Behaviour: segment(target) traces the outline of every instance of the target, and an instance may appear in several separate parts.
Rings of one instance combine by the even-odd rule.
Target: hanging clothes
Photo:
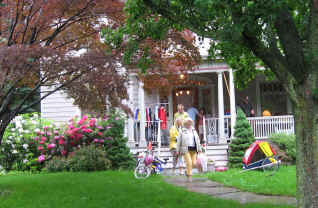
[[[155,106],[154,115],[154,119],[155,121],[159,121],[159,107],[157,106]]]
[[[145,126],[149,127],[150,125],[150,108],[146,108],[146,123],[147,125]]]
[[[139,143],[140,135],[140,113],[138,108],[137,108],[134,115],[134,121],[135,119],[134,126],[134,134],[135,142]]]
[[[166,112],[164,107],[160,107],[159,112],[159,118],[161,121],[161,128],[162,130],[166,130],[167,128],[167,119]]]
[[[147,108],[149,109],[149,120],[152,121],[153,120],[152,117],[152,112],[151,108]]]
[[[140,112],[138,108],[137,108],[135,112],[134,119],[136,121],[140,121]]]

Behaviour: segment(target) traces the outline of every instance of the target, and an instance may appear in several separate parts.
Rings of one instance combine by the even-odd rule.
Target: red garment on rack
[[[146,126],[149,127],[150,125],[150,121],[149,108],[146,108]]]
[[[166,130],[167,128],[167,119],[166,112],[164,107],[160,107],[159,112],[159,118],[161,121],[161,128],[162,130]]]

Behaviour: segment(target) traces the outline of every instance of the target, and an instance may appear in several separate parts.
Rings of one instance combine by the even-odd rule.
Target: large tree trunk
[[[316,78],[314,79],[308,80],[305,84],[298,89],[298,101],[295,107],[296,134],[297,154],[297,195],[298,207],[305,208],[314,208],[318,207],[318,103],[317,99],[314,94],[316,82]]]
[[[2,144],[3,136],[5,132],[6,129],[15,116],[10,115],[10,113],[6,113],[1,117],[0,118],[0,145]]]
[[[4,125],[3,128],[1,125],[0,128],[0,145],[1,147],[3,137],[6,127],[4,129]]]

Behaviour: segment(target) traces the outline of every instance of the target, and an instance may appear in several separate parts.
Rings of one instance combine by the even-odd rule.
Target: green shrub
[[[106,170],[110,168],[111,166],[111,162],[107,159],[107,155],[105,151],[100,147],[98,147],[94,145],[88,145],[90,146],[85,146],[76,151],[71,155],[69,157],[69,164],[70,170],[75,172],[80,171],[97,171]]]
[[[105,136],[109,138],[114,138],[111,140],[105,140],[105,144],[104,147],[107,154],[107,158],[111,161],[112,167],[110,168],[115,169],[131,169],[135,167],[136,162],[134,158],[130,152],[130,150],[127,146],[127,141],[128,139],[123,136],[124,134],[124,117],[117,113],[113,112],[109,115],[107,122],[114,128],[110,128],[109,131],[105,132]]]
[[[232,167],[241,168],[242,166],[242,159],[245,153],[245,152],[248,148],[255,140],[252,129],[248,121],[245,116],[244,112],[240,109],[238,109],[237,113],[237,117],[236,124],[234,128],[235,130],[234,134],[234,138],[229,146],[229,166]]]
[[[48,172],[60,172],[67,171],[69,170],[69,166],[68,161],[66,158],[60,157],[55,157],[53,158],[46,163],[45,167]]]
[[[111,162],[111,169],[129,169],[135,167],[135,161],[129,150],[127,146],[127,138],[124,137],[125,116],[115,111],[110,111],[106,116],[97,118],[93,118],[89,116],[85,115],[81,118],[75,118],[70,121],[65,132],[64,136],[62,140],[64,141],[62,145],[56,142],[57,153],[62,152],[65,157],[70,154],[79,148],[93,144],[96,146],[102,147],[105,151],[107,155],[107,157]]]
[[[24,171],[39,171],[43,167],[42,163],[37,162],[37,158],[41,155],[41,152],[37,149],[37,145],[35,139],[38,135],[41,129],[46,126],[49,128],[54,129],[53,122],[40,118],[39,113],[30,113],[17,116],[9,125],[6,129],[4,134],[2,143],[0,147],[0,165],[7,171],[11,170]]]
[[[26,114],[19,116],[10,124],[5,133],[3,142],[0,148],[0,165],[7,171],[12,170],[25,171],[23,170],[40,171],[48,163],[50,159],[56,156],[67,158],[80,148],[91,145],[102,148],[106,153],[107,157],[111,162],[111,169],[129,169],[134,167],[135,161],[128,147],[126,146],[127,138],[124,138],[124,124],[125,116],[115,111],[110,111],[107,116],[96,118],[90,117],[86,115],[80,118],[76,117],[69,121],[64,129],[58,129],[48,121],[41,119],[38,114]],[[54,164],[49,165],[54,167]]]
[[[113,139],[115,140],[109,140],[105,143],[109,145],[105,150],[107,154],[107,158],[111,161],[112,167],[112,169],[131,169],[135,167],[136,163],[136,162],[129,149],[126,144],[127,144],[127,138],[121,137],[117,138]]]
[[[281,152],[279,153],[282,158],[282,161],[294,163],[296,162],[296,138],[294,134],[278,133],[277,134],[273,134],[269,139],[270,141],[278,146]]]

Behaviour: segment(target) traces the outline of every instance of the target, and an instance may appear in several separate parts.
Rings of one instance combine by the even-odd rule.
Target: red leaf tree
[[[0,0],[0,122],[0,145],[6,127],[17,114],[23,113],[39,103],[45,98],[58,90],[65,90],[78,97],[87,98],[82,100],[77,99],[78,104],[82,105],[89,100],[99,100],[87,105],[92,106],[103,105],[100,100],[105,101],[105,95],[111,95],[110,104],[120,105],[120,100],[127,97],[125,86],[126,74],[118,73],[119,69],[120,53],[106,53],[106,45],[100,41],[100,28],[108,24],[114,26],[124,19],[122,11],[123,3],[119,1],[107,0],[13,0]],[[86,99],[93,95],[98,94],[100,99]],[[46,90],[39,94],[43,86]],[[80,50],[86,51],[79,55]]]

